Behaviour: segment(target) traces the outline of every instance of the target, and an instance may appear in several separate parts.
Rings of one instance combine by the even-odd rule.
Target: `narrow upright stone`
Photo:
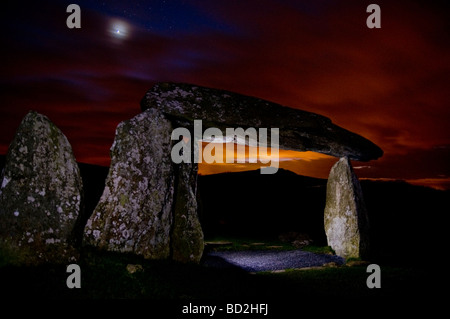
[[[332,167],[327,184],[326,204],[324,216],[324,222],[328,245],[334,249],[337,255],[346,258],[366,258],[368,253],[368,229],[369,225],[367,213],[359,181],[353,171],[350,161],[346,157],[342,158]]]
[[[70,144],[65,136],[46,116],[33,112],[29,112],[22,121],[10,146],[7,154],[6,163],[1,177],[0,200],[0,254],[7,262],[17,264],[37,264],[47,262],[58,262],[65,263],[73,260],[78,256],[75,247],[74,229],[82,206],[82,182],[78,166],[75,160]]]
[[[196,163],[181,163],[177,168],[176,176],[177,180],[177,186],[175,194],[173,231],[171,237],[172,259],[181,262],[190,262],[199,263],[202,256],[204,248],[204,240],[202,228],[198,219],[197,206],[197,173],[198,167]]]

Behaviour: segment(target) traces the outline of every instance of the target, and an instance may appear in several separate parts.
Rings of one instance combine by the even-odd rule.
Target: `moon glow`
[[[109,32],[112,37],[120,39],[124,39],[128,37],[129,35],[129,26],[126,22],[116,19],[111,21],[109,29]]]

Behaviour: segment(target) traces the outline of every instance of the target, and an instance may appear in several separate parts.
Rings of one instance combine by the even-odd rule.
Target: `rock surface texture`
[[[316,114],[289,108],[270,102],[234,93],[186,84],[159,83],[149,90],[141,102],[143,112],[132,119],[119,124],[111,151],[112,157],[111,167],[102,198],[86,226],[84,240],[89,245],[95,245],[108,250],[137,253],[147,258],[199,262],[204,248],[202,229],[198,219],[196,195],[197,181],[197,165],[189,163],[174,164],[170,157],[172,146],[171,133],[175,127],[183,127],[192,132],[195,120],[201,119],[203,128],[216,127],[226,133],[226,128],[279,128],[280,147],[300,151],[310,150],[341,157],[348,157],[359,160],[369,160],[382,156],[382,151],[376,145],[362,137],[336,126],[327,118]]]
[[[347,157],[353,160],[366,161],[382,157],[383,151],[373,143],[359,135],[346,130],[332,123],[330,119],[317,114],[282,106],[278,104],[252,97],[246,96],[231,92],[187,84],[175,83],[158,83],[149,90],[141,101],[141,110],[157,109],[186,126],[192,125],[194,120],[202,120],[203,128],[216,127],[222,130],[224,135],[227,127],[235,128],[240,127],[245,129],[249,127],[260,128],[279,128],[279,145],[281,149],[285,149],[301,151],[314,151],[338,157]]]
[[[197,164],[180,163],[176,170],[176,193],[174,207],[174,223],[171,238],[172,256],[173,260],[183,262],[187,261],[199,263],[204,249],[203,232],[198,218],[197,191]]]
[[[204,247],[203,234],[197,211],[197,163],[175,163],[171,157],[172,148],[178,141],[171,140],[174,128],[183,127],[195,133],[194,120],[202,120],[202,130],[216,126],[225,136],[227,128],[279,129],[279,147],[292,150],[320,152],[342,158],[332,168],[327,187],[327,199],[325,211],[325,228],[330,246],[342,257],[364,257],[368,247],[367,235],[368,221],[360,186],[348,159],[363,161],[379,158],[383,153],[380,148],[368,140],[333,124],[330,119],[316,114],[286,107],[267,101],[230,92],[187,84],[158,83],[146,93],[141,102],[142,113],[118,125],[111,151],[111,165],[103,193],[92,215],[83,228],[82,221],[88,217],[83,215],[83,191],[80,173],[69,143],[60,130],[43,115],[32,111],[24,118],[9,149],[0,184],[0,257],[19,263],[63,262],[72,261],[77,255],[76,248],[82,236],[84,244],[111,251],[135,253],[149,259],[170,259],[182,262],[200,262]],[[191,148],[191,160],[198,155],[194,144]]]
[[[324,222],[328,245],[332,247],[339,256],[346,258],[366,258],[368,253],[369,244],[368,240],[369,232],[369,225],[367,213],[359,181],[353,171],[350,161],[346,158],[342,158],[332,167],[327,184],[326,204],[324,215]]]
[[[127,121],[122,122],[118,125],[114,142],[111,148],[111,165],[104,192],[85,228],[84,239],[85,244],[112,251],[131,252],[149,259],[170,259],[186,262],[190,261],[199,262],[203,251],[203,234],[198,220],[196,206],[196,167],[173,163],[170,156],[172,146],[171,133],[173,129],[171,122],[159,110],[148,110]]]
[[[132,252],[151,259],[164,259],[170,256],[170,233],[172,222],[172,209],[174,189],[173,167],[170,156],[171,144],[170,134],[172,129],[171,123],[155,110],[139,114],[130,120],[122,122],[118,125],[114,142],[111,148],[111,165],[102,197],[86,225],[84,242],[111,251]]]
[[[4,169],[2,173],[0,195],[0,245],[1,255],[11,263],[24,264],[38,264],[48,262],[69,262],[75,260],[77,256],[76,250],[73,246],[75,242],[74,229],[81,211],[83,195],[80,173],[69,142],[62,132],[46,116],[30,111],[23,119],[9,148]]]

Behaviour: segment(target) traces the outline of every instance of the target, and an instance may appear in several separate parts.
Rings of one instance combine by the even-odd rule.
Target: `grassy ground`
[[[235,251],[258,250],[292,250],[299,249],[292,244],[293,243],[277,240],[279,239],[255,238],[227,237],[215,237],[206,240],[206,251]],[[322,254],[334,254],[333,250],[328,246],[323,246],[309,245],[301,248],[302,250]]]
[[[123,311],[123,305],[129,310],[141,309],[140,315],[147,310],[149,315],[155,311],[164,313],[166,318],[182,318],[182,308],[188,305],[216,305],[219,309],[230,303],[268,304],[270,309],[270,318],[290,318],[292,313],[308,311],[319,314],[356,313],[356,309],[383,314],[387,312],[399,311],[403,314],[419,309],[436,309],[429,297],[438,293],[430,271],[418,268],[404,268],[381,265],[381,289],[369,289],[366,284],[368,274],[365,266],[327,268],[303,270],[287,270],[283,272],[265,272],[250,274],[238,269],[224,269],[210,268],[199,265],[188,265],[165,261],[151,261],[128,255],[90,251],[83,253],[83,257],[78,263],[81,269],[81,288],[68,289],[65,282],[70,274],[66,272],[66,265],[45,265],[37,267],[12,267],[8,266],[0,268],[0,278],[3,309],[10,304],[4,299],[25,300],[73,300],[94,301],[90,303],[99,313]],[[130,299],[137,300],[131,309],[125,304],[115,302],[107,304],[107,309],[98,300],[117,300]],[[213,317],[238,318],[256,318],[263,317],[254,315],[230,316],[223,312]],[[134,273],[129,273],[130,265],[139,265]],[[191,318],[202,318],[210,315],[196,315]],[[71,311],[78,311],[75,306]]]
[[[234,251],[257,250],[289,250],[296,249],[291,243],[285,242],[280,241],[275,239],[259,238],[226,237],[215,237],[213,238],[206,239],[206,243],[205,247],[207,251]]]
[[[196,265],[188,265],[165,261],[150,261],[132,255],[85,250],[79,263],[81,270],[81,289],[68,289],[65,282],[69,275],[66,271],[66,265],[45,265],[34,267],[22,267],[4,266],[0,268],[0,275],[2,295],[10,298],[103,299],[141,299],[186,301],[191,300],[258,300],[280,300],[322,298],[336,298],[354,300],[381,298],[395,298],[399,296],[417,297],[424,294],[428,284],[429,273],[423,269],[409,267],[405,268],[381,265],[381,289],[369,289],[366,284],[367,277],[366,266],[343,267],[305,270],[289,270],[282,272],[265,272],[250,274],[238,269],[219,269]],[[229,245],[241,246],[249,244],[245,241]],[[138,269],[133,274],[126,267]],[[288,245],[279,249],[289,249]]]
[[[103,254],[90,257],[81,263],[81,289],[69,289],[66,285],[66,267],[53,265],[23,268],[5,268],[1,269],[2,294],[19,298],[39,298],[130,299],[141,298],[163,300],[217,300],[254,299],[265,300],[320,297],[334,297],[354,299],[382,297],[391,298],[401,295],[409,295],[418,296],[425,293],[422,289],[425,284],[426,273],[416,269],[402,269],[382,266],[382,289],[369,289],[366,285],[367,274],[365,266],[343,267],[308,270],[290,270],[279,273],[260,273],[253,275],[236,270],[220,270],[191,265],[183,265],[166,262],[159,262],[129,259],[113,254]],[[127,266],[131,262],[141,265],[143,269],[131,274],[127,270]]]
[[[269,316],[255,315],[228,315],[225,311],[217,312],[214,318],[291,318],[293,313],[306,311],[318,314],[356,314],[355,309],[363,309],[373,315],[375,311],[382,314],[400,311],[404,314],[420,309],[436,309],[429,297],[437,294],[435,275],[439,272],[421,267],[404,267],[381,264],[381,289],[369,289],[366,284],[368,274],[364,265],[350,267],[344,266],[332,268],[290,269],[280,272],[262,272],[251,274],[237,268],[221,269],[191,264],[182,264],[166,261],[151,261],[132,255],[84,249],[78,264],[81,269],[81,288],[68,289],[66,282],[69,275],[66,270],[67,265],[44,265],[33,267],[0,266],[0,289],[2,299],[29,300],[72,300],[94,301],[91,305],[102,315],[107,311],[115,314],[119,311],[123,311],[123,303],[109,303],[106,308],[98,300],[127,299],[142,300],[142,303],[133,303],[132,309],[126,306],[127,311],[139,309],[138,313],[150,314],[158,311],[164,313],[166,318],[182,318],[186,316],[181,312],[187,305],[213,305],[226,310],[226,304],[237,303],[268,304]],[[274,241],[232,238],[217,238],[211,241],[217,243],[208,248],[218,250],[269,249],[294,249],[291,244]],[[330,253],[330,248],[309,246],[303,249],[318,253]],[[208,314],[188,316],[194,318],[208,317]],[[77,311],[77,307],[72,307],[70,312]],[[11,305],[7,302],[1,303],[5,306]]]

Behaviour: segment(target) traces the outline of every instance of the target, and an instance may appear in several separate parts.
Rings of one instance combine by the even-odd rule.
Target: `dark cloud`
[[[447,88],[450,79],[449,38],[449,21],[439,2],[409,1],[377,1],[382,10],[382,29],[368,29],[365,24],[367,2],[363,1],[263,1],[200,1],[180,2],[183,13],[174,6],[166,7],[159,1],[140,1],[130,5],[114,1],[105,7],[99,2],[79,2],[82,9],[82,29],[70,30],[65,25],[67,2],[45,1],[5,5],[2,12],[2,37],[7,49],[0,51],[2,62],[1,85],[0,152],[4,153],[20,120],[30,108],[48,115],[68,135],[79,161],[107,164],[115,126],[139,112],[139,100],[156,81],[189,82],[233,91],[263,98],[293,107],[319,113],[329,117],[337,124],[371,139],[385,151],[384,157],[358,170],[360,177],[431,178],[448,175],[448,157],[436,150],[437,146],[450,144],[448,125],[450,93]],[[115,39],[110,32],[110,23],[116,18],[128,25],[127,37]],[[317,160],[316,174],[322,177],[327,174],[331,160]],[[299,161],[282,164],[301,172]]]

